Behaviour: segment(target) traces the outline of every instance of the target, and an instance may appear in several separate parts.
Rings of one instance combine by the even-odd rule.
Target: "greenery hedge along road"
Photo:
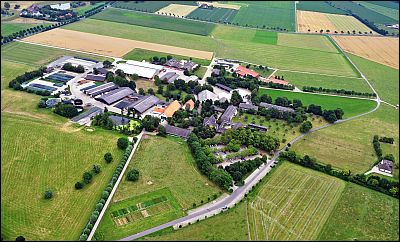
[[[342,95],[353,96],[362,96],[366,97],[375,98],[377,94],[373,93],[355,92],[354,90],[336,89],[329,89],[320,87],[316,87],[304,86],[303,89],[304,92],[321,93],[330,93]]]
[[[320,105],[324,109],[332,109],[341,108],[344,112],[344,118],[350,117],[372,110],[376,106],[376,102],[371,100],[364,100],[342,97],[333,96],[317,95],[319,94],[301,93],[288,91],[284,91],[268,89],[263,89],[259,88],[258,96],[262,96],[265,92],[266,93],[271,96],[274,100],[278,97],[286,97],[291,100],[298,99],[302,101],[303,105],[307,105],[313,104]]]
[[[211,33],[215,25],[211,23],[207,23],[172,17],[168,17],[159,15],[142,13],[137,12],[111,8],[106,10],[101,13],[97,14],[92,18],[96,19],[109,21],[129,24],[161,29],[193,34],[206,36]]]

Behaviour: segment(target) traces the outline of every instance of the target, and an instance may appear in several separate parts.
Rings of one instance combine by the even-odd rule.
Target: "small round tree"
[[[104,155],[104,159],[107,163],[111,163],[113,161],[113,157],[111,153],[109,152]]]
[[[51,199],[53,196],[53,192],[51,190],[47,190],[46,192],[45,190],[44,197],[46,199]]]
[[[137,181],[139,178],[139,171],[135,169],[131,169],[128,173],[127,176],[127,180],[130,181]]]
[[[99,174],[101,171],[101,166],[97,164],[94,164],[92,168],[92,170],[95,174]]]
[[[17,241],[25,241],[26,240],[25,237],[21,236],[19,236],[14,240]]]
[[[84,183],[80,182],[76,182],[75,185],[75,189],[79,190],[83,188],[84,187]]]
[[[92,181],[92,177],[93,177],[91,173],[89,172],[85,172],[83,175],[83,179],[86,184],[88,184]]]
[[[123,150],[127,148],[129,144],[129,141],[127,137],[122,137],[118,139],[117,144],[118,148],[122,149]]]
[[[307,133],[312,127],[312,123],[310,121],[306,121],[302,123],[300,127],[300,132],[303,133]]]

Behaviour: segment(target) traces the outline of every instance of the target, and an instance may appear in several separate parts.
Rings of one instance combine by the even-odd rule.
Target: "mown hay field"
[[[336,178],[289,163],[283,163],[273,175],[269,181],[262,187],[253,201],[249,203],[247,219],[249,224],[250,240],[315,240],[341,194],[345,186],[344,182]]]
[[[231,23],[238,11],[239,10],[225,8],[221,8],[205,9],[198,8],[192,12],[188,15],[186,17],[191,19],[207,21],[213,22],[226,23]]]
[[[365,31],[369,34],[377,34],[355,18],[351,16],[314,12],[297,10],[297,31],[307,33],[320,33],[320,29],[325,33],[335,33],[336,30],[338,34],[339,33],[347,33],[348,31],[353,34],[353,29],[358,34],[359,30],[364,34]],[[326,31],[329,30],[329,32]]]
[[[276,97],[287,97],[289,100],[298,99],[302,101],[303,105],[308,105],[312,104],[319,105],[324,109],[331,109],[342,108],[344,112],[344,118],[350,117],[372,110],[376,106],[376,102],[371,100],[359,99],[337,96],[330,96],[317,94],[307,93],[301,93],[290,91],[286,91],[275,89],[261,89],[260,87],[258,95],[267,94],[271,96],[274,101]]]
[[[345,51],[353,54],[394,68],[399,69],[399,38],[383,37],[359,36],[333,36],[333,38],[341,48]]]
[[[130,51],[135,48],[148,49],[153,51],[166,52],[179,55],[192,56],[196,58],[211,59],[214,53],[210,52],[194,50],[171,46],[132,40],[118,38],[106,36],[58,28],[48,31],[23,39],[26,41],[32,43],[36,43],[65,48],[110,56],[117,57],[121,57]]]
[[[167,6],[158,10],[156,13],[164,15],[172,15],[178,17],[184,17],[188,15],[199,7],[195,6],[185,5],[179,4],[171,4]]]
[[[201,22],[175,17],[170,17],[154,14],[150,14],[142,13],[120,9],[111,8],[95,15],[90,18],[96,19],[129,24],[142,26],[147,27],[163,29],[167,30],[187,33],[206,36],[212,31],[215,25],[211,23]]]
[[[22,30],[26,30],[26,29],[41,25],[42,24],[36,24],[30,23],[24,24],[26,23],[19,23],[3,22],[5,23],[1,23],[1,35],[3,36],[7,36],[16,32],[18,32]],[[43,24],[44,26],[48,26],[48,24]]]

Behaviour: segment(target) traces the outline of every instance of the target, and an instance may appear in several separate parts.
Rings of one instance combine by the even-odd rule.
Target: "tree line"
[[[317,162],[317,160],[307,155],[305,155],[302,157],[293,151],[285,151],[280,154],[279,159],[287,160],[294,163],[331,175],[339,178],[343,180],[352,182],[365,187],[381,192],[394,197],[399,198],[398,190],[399,182],[390,180],[376,176],[367,176],[363,174],[357,174],[353,175],[350,170],[341,170],[337,168],[333,168],[330,164],[325,165]]]
[[[244,179],[262,164],[267,162],[268,160],[266,156],[262,156],[261,158],[257,157],[257,158],[251,160],[247,160],[239,162],[232,164],[229,166],[225,167],[225,169],[232,177],[235,182],[236,183],[234,184],[239,186],[244,184]]]
[[[305,86],[301,89],[305,92],[320,93],[332,93],[344,95],[355,96],[361,96],[372,97],[376,97],[376,94],[374,93],[362,92],[358,92],[353,90],[337,89],[332,89],[320,87],[317,87]]]
[[[84,73],[85,71],[84,67],[81,65],[75,66],[70,63],[65,63],[62,67],[62,69],[68,71],[78,73]]]
[[[36,91],[31,89],[25,88],[22,87],[21,84],[27,81],[43,76],[46,68],[45,67],[41,67],[37,70],[26,72],[19,76],[18,76],[9,82],[9,88],[13,88],[14,90],[18,90],[25,91],[29,93],[34,93],[38,95],[45,96],[50,96],[52,92],[45,90],[46,91],[36,90]]]

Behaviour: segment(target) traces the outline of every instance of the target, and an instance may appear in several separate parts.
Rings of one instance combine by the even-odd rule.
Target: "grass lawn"
[[[295,72],[283,71],[277,71],[274,75],[282,76],[288,81],[293,84],[300,89],[305,86],[322,87],[324,88],[337,89],[353,90],[355,91],[373,93],[373,92],[369,86],[362,78],[346,77],[327,76],[325,75],[311,74]]]
[[[162,57],[167,57],[168,55],[172,56],[172,57],[180,60],[185,59],[183,60],[188,60],[191,58],[193,62],[200,64],[203,66],[207,66],[210,64],[211,60],[202,59],[190,57],[186,56],[176,55],[168,53],[165,53],[147,50],[137,48],[124,55],[123,58],[126,59],[141,61],[144,60],[149,61],[149,59],[155,56]]]
[[[27,29],[33,27],[41,25],[42,24],[24,23],[1,23],[1,35],[3,36],[7,36],[16,32]],[[50,24],[43,24],[43,26],[47,26]]]
[[[113,202],[109,211],[113,211],[114,204],[119,204],[129,200],[133,197],[139,197],[145,194],[152,194],[161,189],[167,190],[170,194],[171,200],[176,201],[177,205],[172,207],[176,208],[173,213],[162,216],[157,216],[146,218],[146,222],[139,226],[134,224],[124,227],[118,227],[111,228],[107,224],[111,223],[107,219],[101,223],[100,232],[104,233],[104,239],[118,239],[131,234],[137,232],[156,226],[184,215],[185,211],[192,208],[193,203],[201,204],[201,201],[205,202],[216,193],[218,196],[221,190],[198,172],[193,158],[186,143],[181,139],[170,137],[165,138],[156,136],[149,136],[143,138],[132,160],[129,165],[128,170],[132,168],[139,170],[140,176],[138,182],[128,182],[125,176],[113,198]]]
[[[283,120],[275,119],[268,120],[264,117],[257,115],[248,114],[244,113],[245,114],[235,116],[233,119],[234,122],[241,122],[244,124],[254,123],[255,124],[264,126],[268,128],[267,134],[268,134],[279,139],[281,142],[280,148],[283,148],[287,142],[291,141],[291,140],[300,135],[300,130],[299,132],[300,125],[290,124]],[[309,121],[312,122],[314,128],[321,126],[327,123],[322,117],[313,116],[308,118]]]
[[[116,240],[128,235],[139,232],[154,226],[156,224],[162,224],[172,220],[176,219],[185,215],[180,206],[168,188],[164,188],[159,190],[132,197],[116,203],[113,203],[108,209],[102,220],[101,225],[96,231],[95,236],[95,240]],[[162,197],[162,202],[153,204],[153,199],[157,199],[161,200]]]
[[[139,80],[135,80],[135,82],[137,89],[142,88],[143,88],[147,93],[148,89],[152,88],[154,91],[155,92],[156,92],[158,88],[155,84],[154,81],[152,81],[144,79],[137,79]]]
[[[399,160],[399,119],[398,111],[393,108],[383,104],[378,110],[372,113],[359,118],[336,125],[313,133],[306,136],[300,141],[293,145],[292,149],[301,154],[307,154],[316,158],[323,163],[344,169],[350,169],[354,174],[367,172],[376,160],[376,156],[372,144],[372,140],[374,135],[393,137],[395,140],[394,144],[389,147],[384,147],[384,154],[391,153],[395,156],[397,163]]]
[[[381,99],[395,105],[399,103],[399,70],[365,59],[351,54],[347,53],[351,59],[355,64],[368,79],[371,83],[378,93]]]
[[[238,11],[239,10],[225,8],[221,8],[205,9],[198,8],[192,12],[188,15],[185,17],[189,18],[199,20],[214,22],[227,23],[231,23]]]
[[[203,66],[199,67],[194,73],[194,75],[198,76],[201,80],[205,74],[207,70],[207,67]]]
[[[282,33],[278,33],[278,39],[277,44],[283,46],[294,47],[298,48],[314,50],[323,51],[334,53],[338,53],[338,50],[336,48],[329,40],[326,36],[318,35],[291,34]]]
[[[344,97],[322,95],[306,93],[301,93],[289,91],[285,91],[274,89],[259,89],[258,95],[267,94],[271,96],[274,101],[278,97],[287,97],[289,100],[298,99],[302,101],[303,105],[308,105],[313,104],[320,105],[324,109],[331,109],[342,108],[344,112],[344,118],[351,117],[368,111],[372,109],[376,106],[376,102],[369,100],[363,100]]]
[[[294,2],[287,2],[284,7],[267,6],[260,4],[250,2],[247,6],[241,6],[241,7],[235,17],[232,21],[233,24],[237,24],[243,26],[255,27],[262,28],[271,28],[273,29],[278,28],[285,29],[289,31],[294,31],[295,29],[294,23],[295,23]]]
[[[313,72],[327,74],[350,76],[358,76],[341,54],[307,49],[307,45],[302,48],[259,43],[253,41],[257,31],[223,26],[219,25],[211,35],[214,37],[196,35],[139,26],[92,19],[87,19],[62,27],[67,29],[92,33],[122,38],[138,40],[199,50],[212,51],[216,52],[216,56],[222,58],[238,59],[254,63],[282,69]],[[236,36],[232,41],[230,36]]]
[[[103,156],[108,150],[112,153],[115,160],[119,160],[123,153],[116,148],[116,140],[121,136],[115,133],[97,129],[92,133],[67,123],[67,119],[54,114],[50,110],[37,108],[40,96],[19,91],[8,89],[8,82],[22,73],[36,69],[36,63],[45,63],[47,57],[42,48],[37,49],[32,45],[17,43],[11,43],[2,47],[1,72],[1,136],[1,151],[2,161],[1,166],[2,192],[1,207],[2,237],[6,240],[14,240],[17,236],[22,235],[28,240],[77,240],[102,192],[106,186],[115,169],[117,162],[106,164],[103,160]],[[93,181],[82,190],[78,191],[74,189],[74,184],[82,179],[83,171],[89,171],[96,162],[102,166],[102,172],[94,177]],[[22,62],[8,61],[16,57],[14,53],[27,46],[33,47],[25,53],[28,59],[21,55]],[[42,199],[43,194],[46,189],[52,189],[54,196],[50,201]],[[47,53],[51,53],[50,58],[55,57],[55,52],[51,52],[52,48],[47,48]]]
[[[325,240],[355,240],[364,241],[368,240],[373,241],[399,241],[399,200],[367,188],[356,185],[348,182],[341,196],[320,234],[318,240],[324,241]]]
[[[107,59],[108,58],[98,56],[94,56],[76,52],[63,50],[49,47],[35,45],[24,43],[18,42],[14,42],[1,47],[1,60],[11,61],[12,62],[30,65],[31,66],[38,67],[48,63],[55,60],[60,57],[66,55],[71,55],[81,57],[94,59],[100,61]]]
[[[167,30],[187,33],[206,36],[212,31],[215,26],[214,24],[189,20],[180,18],[157,15],[142,13],[120,9],[111,8],[95,15],[90,18],[96,19],[110,21],[149,27],[163,29]]]
[[[72,9],[75,13],[77,13],[78,17],[80,15],[83,15],[85,12],[86,11],[90,10],[94,8],[104,4],[104,2],[98,2],[92,5],[88,3],[84,6]]]

